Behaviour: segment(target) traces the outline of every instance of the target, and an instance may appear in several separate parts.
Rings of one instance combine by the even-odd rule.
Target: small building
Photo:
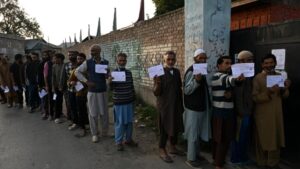
[[[25,40],[25,52],[26,54],[32,52],[40,53],[38,54],[41,55],[42,51],[47,50],[52,50],[57,52],[61,52],[62,48],[53,44],[49,43],[43,39],[27,39],[29,40]]]

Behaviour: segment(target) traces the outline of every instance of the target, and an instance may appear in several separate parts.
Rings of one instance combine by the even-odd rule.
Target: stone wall
[[[131,27],[124,29],[118,30],[94,39],[81,43],[69,48],[65,49],[64,54],[69,50],[78,50],[79,52],[83,52],[88,55],[90,46],[93,44],[100,44],[102,48],[102,57],[110,61],[110,66],[115,68],[115,57],[118,52],[125,52],[128,56],[128,60],[127,67],[132,70],[135,82],[135,86],[136,90],[145,102],[155,105],[155,100],[151,90],[153,83],[152,79],[148,78],[147,69],[148,67],[162,63],[162,57],[165,52],[169,50],[174,50],[177,54],[177,66],[183,74],[184,68],[184,15],[183,9],[178,9],[178,10],[138,23]]]
[[[1,53],[8,56],[11,63],[14,59],[14,55],[20,53],[20,54],[24,54],[24,38],[21,38],[17,36],[13,35],[1,34],[0,32],[0,53]]]

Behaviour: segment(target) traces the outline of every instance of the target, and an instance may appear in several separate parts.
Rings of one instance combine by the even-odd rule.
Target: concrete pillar
[[[230,26],[231,10],[231,0],[185,0],[185,70],[194,63],[193,58],[193,54],[196,48],[203,48],[207,52],[208,60],[208,71],[211,77],[212,72],[216,70],[216,61],[220,55],[229,55]]]

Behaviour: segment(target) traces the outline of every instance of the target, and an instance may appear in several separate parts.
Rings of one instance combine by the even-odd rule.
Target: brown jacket
[[[182,87],[182,83],[180,73],[178,69],[174,68],[173,71],[173,75],[171,74],[169,69],[164,67],[165,75],[158,77],[161,81],[160,85],[154,85],[154,94],[157,98],[157,108],[159,112],[159,122],[160,126],[162,126],[168,134],[170,136],[174,136],[178,133],[183,131],[183,124],[182,115],[184,110],[183,110]]]
[[[11,88],[13,87],[12,80],[10,76],[10,68],[11,64],[9,63],[5,63],[7,64],[0,63],[0,71],[1,81],[1,85],[5,86],[9,86],[7,87]]]

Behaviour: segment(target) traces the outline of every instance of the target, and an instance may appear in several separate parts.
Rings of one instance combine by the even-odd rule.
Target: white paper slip
[[[57,94],[55,92],[53,95],[53,100],[56,100],[57,98]]]
[[[83,89],[84,87],[82,83],[78,81],[77,80],[75,87],[75,89],[77,92]]]
[[[276,59],[277,63],[275,69],[284,70],[285,66],[286,50],[284,49],[274,49],[270,52],[276,56]]]
[[[148,68],[149,77],[152,78],[156,76],[161,76],[165,74],[164,71],[163,67],[161,64],[159,65]]]
[[[198,64],[193,64],[193,74],[196,75],[200,74],[203,75],[207,75],[207,63],[202,63]]]
[[[244,76],[245,77],[253,77],[254,75],[255,68],[254,67],[254,63],[237,63],[239,64],[235,64],[231,66],[232,72],[232,76],[235,78],[241,75],[242,73]]]
[[[4,89],[4,93],[8,93],[10,91],[7,85]]]
[[[125,82],[126,80],[126,76],[125,71],[113,71],[111,74],[112,78],[113,77],[112,81],[117,82]]]
[[[13,86],[14,91],[18,91],[19,90],[18,86]]]
[[[95,72],[98,73],[106,74],[107,72],[108,65],[98,64],[96,64],[95,67]]]
[[[278,85],[280,87],[284,87],[284,80],[282,75],[267,75],[267,87],[273,87],[274,85]]]
[[[42,98],[47,95],[47,93],[43,88],[39,93],[39,97]]]

